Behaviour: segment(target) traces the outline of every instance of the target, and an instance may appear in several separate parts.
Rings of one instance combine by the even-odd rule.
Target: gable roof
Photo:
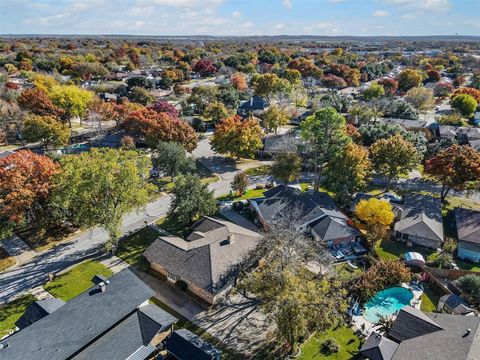
[[[261,110],[265,109],[268,105],[268,102],[264,99],[258,96],[252,96],[250,99],[241,103],[238,109],[248,111]]]
[[[191,234],[185,240],[175,236],[161,236],[143,253],[148,261],[160,264],[169,272],[194,283],[211,293],[214,293],[225,285],[233,268],[243,260],[243,256],[255,248],[260,238],[259,234],[231,222],[209,217],[204,217],[193,226]]]
[[[480,245],[480,212],[468,209],[462,208],[456,208],[455,211],[456,226],[457,228],[458,240],[466,242]]]
[[[262,151],[270,153],[287,152],[293,152],[297,150],[297,146],[301,144],[301,139],[294,134],[290,133],[284,134],[277,134],[266,136],[263,140],[264,147]]]
[[[101,293],[96,286],[84,292],[71,300],[54,312],[4,340],[3,344],[8,343],[8,346],[0,350],[0,358],[11,360],[24,360],[27,354],[35,354],[35,360],[62,360],[70,358],[78,353],[88,345],[96,340],[123,319],[135,312],[138,306],[154,295],[153,291],[129,270],[125,269],[109,278],[109,283],[106,287],[106,291]]]
[[[20,329],[22,329],[30,325],[55,311],[65,304],[63,300],[55,298],[51,299],[47,299],[36,301],[30,304],[24,314],[16,321],[15,325]]]
[[[444,236],[442,220],[441,207],[439,200],[433,197],[419,194],[407,194],[404,199],[404,205],[398,207],[400,211],[400,219],[394,224],[394,230],[404,233],[438,241],[443,241]]]
[[[444,329],[442,327],[421,311],[409,306],[404,306],[399,312],[392,327],[388,333],[391,338],[399,342]]]
[[[360,350],[361,354],[368,358],[370,360],[390,360],[397,349],[398,343],[395,342],[377,333],[372,332],[363,345]]]
[[[466,316],[437,313],[428,313],[424,315],[431,319],[432,322],[441,328],[440,330],[428,332],[406,340],[401,342],[394,355],[392,360],[428,360],[432,359],[439,360],[473,360],[480,359],[480,330],[479,332],[480,319],[475,316]]]
[[[270,223],[282,216],[283,212],[289,209],[298,212],[299,220],[303,223],[308,223],[317,218],[324,215],[326,210],[335,210],[336,208],[334,201],[327,193],[321,192],[317,192],[311,193],[307,192],[303,192],[297,189],[284,185],[279,185],[274,188],[269,190],[264,193],[265,198],[252,199],[251,201],[254,205],[265,222]]]
[[[451,309],[454,314],[458,315],[462,315],[470,313],[474,311],[460,296],[453,294],[449,294],[442,296],[439,300],[439,305],[441,304],[440,303],[444,303],[449,309]]]
[[[175,356],[178,360],[203,360],[220,359],[220,352],[213,346],[188,330],[186,329],[175,330],[166,343],[166,349]]]
[[[338,239],[354,237],[360,235],[360,231],[351,225],[347,216],[346,216],[341,212],[337,210],[330,210],[326,209],[324,212],[324,216],[310,223],[309,226],[323,241],[328,241]]]

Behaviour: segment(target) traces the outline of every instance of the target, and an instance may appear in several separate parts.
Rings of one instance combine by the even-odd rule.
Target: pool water
[[[381,316],[387,317],[392,315],[406,305],[409,305],[413,297],[413,293],[408,289],[401,287],[395,287],[386,289],[379,292],[366,303],[364,307],[363,316],[364,318],[372,323],[377,323]]]

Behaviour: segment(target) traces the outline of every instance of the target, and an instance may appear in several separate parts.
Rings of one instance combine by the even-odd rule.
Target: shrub
[[[329,355],[335,353],[337,353],[340,349],[340,347],[334,338],[330,338],[326,340],[325,340],[322,345],[322,353],[326,354],[324,355]]]

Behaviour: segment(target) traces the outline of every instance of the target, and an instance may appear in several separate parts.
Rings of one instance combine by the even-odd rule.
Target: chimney
[[[229,244],[233,244],[235,239],[234,238],[234,234],[229,234],[227,237],[227,243]]]
[[[250,107],[254,106],[253,105],[253,97],[251,97],[250,102]]]

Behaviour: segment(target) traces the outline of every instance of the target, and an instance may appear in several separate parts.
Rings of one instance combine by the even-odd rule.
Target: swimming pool
[[[409,304],[413,297],[413,293],[408,289],[401,287],[392,287],[379,292],[366,303],[364,307],[363,316],[364,318],[372,323],[377,323],[381,316],[388,316],[392,315],[404,306]]]

